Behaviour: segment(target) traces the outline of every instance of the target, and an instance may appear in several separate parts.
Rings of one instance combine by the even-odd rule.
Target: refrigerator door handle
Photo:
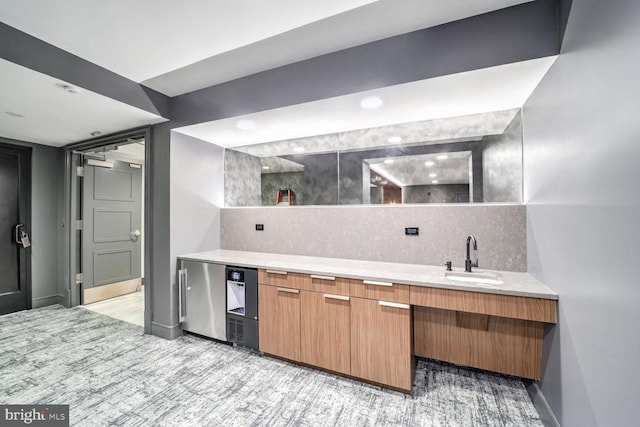
[[[183,269],[178,271],[179,287],[178,299],[179,305],[179,322],[181,323],[185,321],[187,316],[186,303],[185,305],[186,299],[186,289],[188,280],[187,269]]]

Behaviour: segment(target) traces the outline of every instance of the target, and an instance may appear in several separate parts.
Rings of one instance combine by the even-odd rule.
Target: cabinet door
[[[357,298],[351,297],[351,374],[356,377],[383,384],[406,391],[411,391],[412,385],[414,364],[411,345],[411,309],[409,305],[382,301]]]
[[[260,351],[295,361],[300,361],[300,293],[299,289],[285,288],[259,284],[259,345]]]
[[[350,374],[350,297],[340,295],[305,291],[301,291],[301,362],[329,370],[346,374]]]

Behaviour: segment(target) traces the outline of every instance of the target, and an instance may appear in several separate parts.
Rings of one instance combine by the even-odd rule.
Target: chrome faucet
[[[478,267],[477,248],[477,242],[475,236],[469,235],[466,242],[466,253],[465,268],[465,272],[472,272],[472,267]],[[473,249],[475,252],[476,257],[475,262],[471,261],[470,251],[471,247],[471,243],[473,243]]]

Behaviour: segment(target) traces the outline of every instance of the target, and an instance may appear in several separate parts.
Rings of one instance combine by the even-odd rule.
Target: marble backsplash
[[[478,255],[480,268],[522,272],[527,270],[526,257],[526,207],[522,205],[395,205],[390,206],[280,207],[227,208],[221,209],[221,248],[225,249],[394,262],[440,265],[451,259],[453,267],[464,267],[466,237],[471,233],[478,239]],[[419,236],[405,236],[404,227],[419,227]],[[255,231],[255,224],[264,224],[264,231]]]

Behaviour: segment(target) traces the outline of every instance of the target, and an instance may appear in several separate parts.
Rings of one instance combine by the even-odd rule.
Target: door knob
[[[137,238],[141,235],[141,231],[136,229],[136,230],[130,232],[131,239],[133,240],[137,240]]]

